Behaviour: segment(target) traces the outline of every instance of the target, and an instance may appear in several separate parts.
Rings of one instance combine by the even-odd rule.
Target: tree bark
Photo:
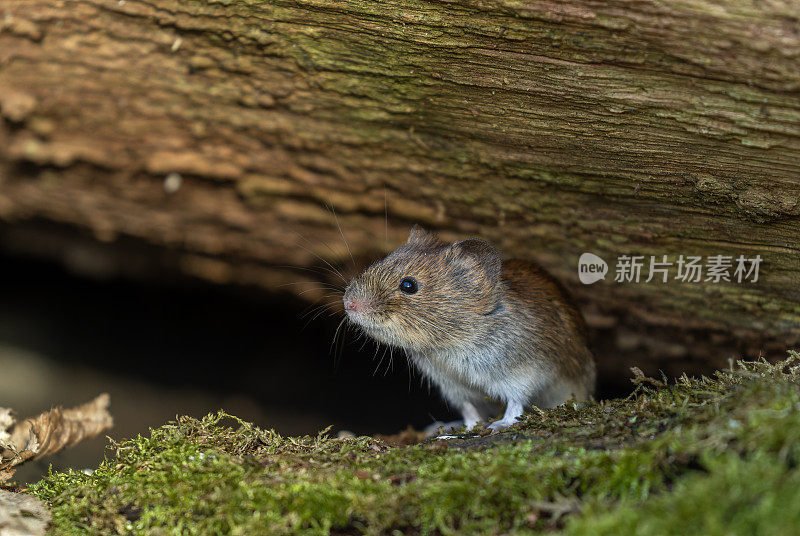
[[[750,352],[800,343],[800,9],[794,1],[713,0],[427,1],[356,1],[0,0],[0,215],[3,246],[73,259],[75,248],[60,240],[29,241],[29,233],[52,223],[110,244],[138,243],[167,254],[173,268],[211,280],[274,287],[307,278],[300,269],[352,264],[336,219],[359,265],[400,244],[412,223],[419,223],[452,238],[474,235],[488,239],[509,256],[536,259],[566,283],[582,302],[591,326],[611,332],[616,347],[648,348],[666,360],[686,360],[701,353],[721,360],[724,347]],[[614,283],[614,265],[619,255],[667,256],[674,261],[680,255],[763,257],[758,283]],[[605,281],[587,287],[577,281],[577,259],[586,250],[608,260],[611,272]]]

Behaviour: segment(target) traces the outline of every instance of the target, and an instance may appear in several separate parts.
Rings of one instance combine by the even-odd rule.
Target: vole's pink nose
[[[354,298],[344,298],[344,307],[346,311],[359,312],[365,312],[369,307],[366,301],[362,299]]]

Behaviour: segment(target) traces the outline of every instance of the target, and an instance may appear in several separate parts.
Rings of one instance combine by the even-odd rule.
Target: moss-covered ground
[[[797,534],[800,527],[800,355],[793,352],[782,364],[742,363],[711,378],[684,378],[668,383],[638,376],[636,393],[626,398],[529,414],[519,426],[504,433],[425,442],[412,446],[392,447],[374,438],[336,439],[323,433],[310,437],[283,437],[222,414],[199,419],[183,418],[135,439],[112,445],[113,454],[90,475],[80,472],[54,473],[32,487],[31,492],[51,504],[54,534],[233,535],[330,534],[529,534],[558,531],[568,534],[689,534],[718,535]]]

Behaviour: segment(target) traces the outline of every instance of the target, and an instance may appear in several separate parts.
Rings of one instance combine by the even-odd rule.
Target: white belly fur
[[[560,405],[572,397],[585,398],[585,394],[579,388],[558,378],[551,372],[533,364],[520,365],[516,364],[509,366],[503,356],[476,353],[471,355],[455,353],[440,353],[434,354],[412,353],[411,358],[419,370],[439,387],[444,397],[450,402],[457,405],[464,400],[477,401],[487,398],[503,403],[515,400],[526,406],[531,405],[544,408]]]

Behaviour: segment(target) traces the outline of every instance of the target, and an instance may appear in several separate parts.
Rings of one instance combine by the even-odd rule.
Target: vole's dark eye
[[[418,285],[415,279],[409,277],[405,277],[400,282],[399,288],[403,293],[410,294],[415,294],[418,290]]]

